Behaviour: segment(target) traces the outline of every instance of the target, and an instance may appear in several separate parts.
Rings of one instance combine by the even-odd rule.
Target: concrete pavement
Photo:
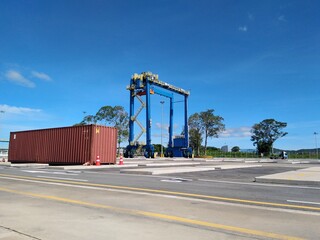
[[[172,197],[172,195],[158,194],[151,194],[144,192],[117,191],[100,188],[88,188],[88,186],[62,186],[58,184],[41,184],[33,182],[15,181],[11,179],[0,179],[3,184],[0,196],[1,200],[0,209],[1,214],[0,225],[4,225],[38,239],[58,240],[63,239],[73,240],[86,239],[133,239],[174,239],[178,240],[201,239],[318,239],[319,233],[319,214],[313,212],[289,211],[285,209],[260,207],[241,204],[233,204],[194,198]],[[177,184],[161,183],[170,186],[177,186]]]
[[[269,183],[282,184],[303,185],[313,185],[320,186],[320,167],[309,167],[311,168],[302,169],[294,171],[290,171],[282,173],[273,174],[264,176],[257,177],[256,176],[255,181],[261,183]]]
[[[37,239],[30,236],[26,235],[22,233],[16,232],[18,231],[13,230],[0,226],[0,239],[7,240],[28,240]]]
[[[266,159],[230,159],[226,158],[218,159],[204,159],[196,158],[192,159],[178,158],[159,158],[153,159],[135,158],[133,159],[124,159],[124,165],[118,165],[84,166],[80,165],[64,166],[49,166],[46,164],[11,164],[8,162],[0,162],[0,166],[7,166],[22,168],[45,168],[65,170],[82,170],[119,169],[121,173],[151,175],[172,174],[177,173],[200,172],[207,171],[233,169],[239,168],[260,167],[264,164],[270,164],[268,163],[278,164],[285,163],[284,160],[279,161]],[[263,183],[267,183],[301,185],[313,185],[320,186],[320,167],[312,167],[308,168],[263,176],[255,177],[255,182]],[[302,164],[307,167],[307,163],[319,164],[319,161],[308,161],[287,160],[287,163],[292,164]],[[262,164],[261,166],[254,163]]]

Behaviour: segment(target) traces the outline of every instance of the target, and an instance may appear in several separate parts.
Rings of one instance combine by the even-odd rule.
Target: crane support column
[[[146,81],[146,87],[145,85],[146,93],[146,139],[145,154],[144,154],[146,158],[152,157],[153,159],[154,157],[154,148],[152,144],[151,143],[151,127],[152,123],[151,114],[151,108],[150,89],[150,85],[149,81]]]
[[[189,147],[188,131],[188,97],[189,96],[185,95],[184,107],[185,117],[184,122],[185,120],[184,126],[185,146],[188,147]]]
[[[169,125],[169,139],[168,146],[169,148],[171,147],[172,149],[173,145],[173,98],[171,98],[170,101],[170,110]]]
[[[134,112],[134,91],[132,90],[130,90],[130,110],[129,114],[130,112],[129,127],[129,144],[131,145],[135,143],[133,143],[134,137],[134,118],[133,120]]]

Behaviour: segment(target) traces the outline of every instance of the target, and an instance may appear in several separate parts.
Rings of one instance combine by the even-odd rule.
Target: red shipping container
[[[95,125],[86,125],[84,126],[79,126],[56,128],[35,130],[15,132],[10,132],[9,153],[8,160],[13,163],[23,163],[21,162],[34,163],[63,164],[83,164],[89,162],[94,165],[98,155],[99,156],[101,164],[105,163],[112,164],[116,164],[117,136],[117,128]]]

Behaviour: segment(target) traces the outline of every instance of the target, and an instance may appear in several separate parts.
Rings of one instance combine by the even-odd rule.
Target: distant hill
[[[317,149],[316,148],[312,149],[307,149],[291,150],[287,150],[274,148],[274,152],[278,152],[285,151],[288,153],[315,153],[313,154],[317,153]],[[318,148],[318,152],[320,153],[320,148]]]

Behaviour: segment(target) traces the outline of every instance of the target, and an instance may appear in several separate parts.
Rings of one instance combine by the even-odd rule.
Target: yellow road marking
[[[22,176],[12,175],[0,174],[0,177],[8,177],[20,179],[26,179],[39,181],[43,181],[60,183],[64,183],[84,186],[88,186],[108,188],[115,189],[127,190],[144,192],[153,193],[158,193],[170,195],[189,197],[193,197],[197,198],[208,199],[223,201],[239,203],[253,204],[258,205],[268,206],[275,207],[283,207],[297,209],[307,210],[320,211],[320,207],[306,206],[287,204],[267,202],[250,200],[241,199],[233,198],[229,198],[216,196],[197,194],[181,192],[168,191],[164,190],[151,189],[141,188],[122,186],[103,184],[93,183],[87,183],[72,181],[43,178],[28,177]]]
[[[164,220],[168,220],[172,221],[177,222],[211,228],[240,233],[242,234],[258,236],[275,239],[286,240],[301,240],[304,238],[301,238],[285,235],[274,233],[244,228],[232,226],[225,225],[209,222],[197,220],[190,219],[176,216],[144,211],[121,208],[106,205],[87,202],[71,199],[54,196],[39,194],[28,192],[19,191],[6,188],[0,188],[0,191],[21,195],[34,197],[42,199],[50,200],[60,202],[69,203],[79,205],[92,207],[106,209],[119,212],[133,215],[137,215],[159,219]]]

